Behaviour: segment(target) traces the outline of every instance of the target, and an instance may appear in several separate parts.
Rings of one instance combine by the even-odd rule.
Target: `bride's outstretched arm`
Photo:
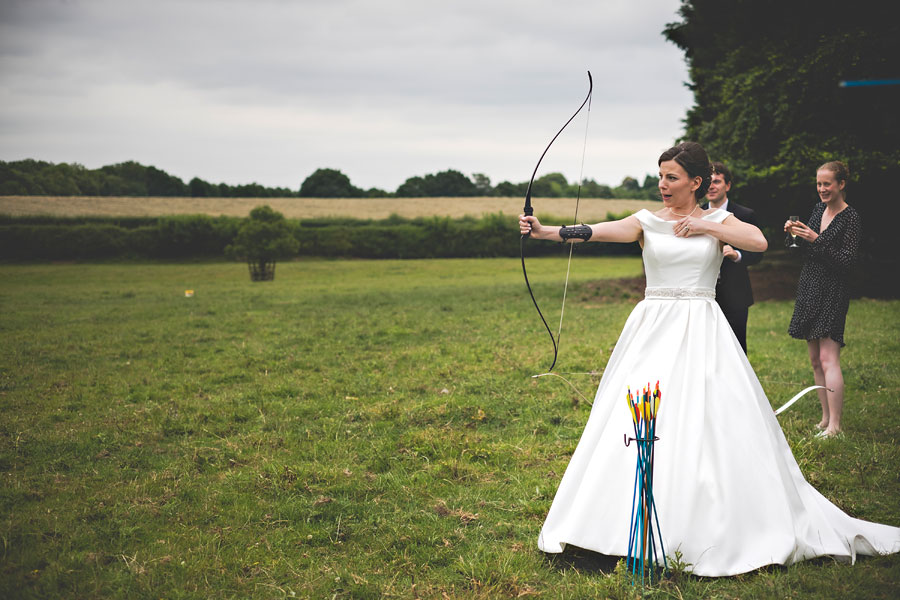
[[[632,215],[620,220],[590,224],[591,236],[587,241],[598,242],[618,242],[625,243],[638,241],[642,233],[640,222]],[[536,217],[519,215],[520,234],[530,234],[532,238],[553,241],[563,241],[559,226],[552,226],[542,225]],[[568,242],[580,242],[580,239],[569,239]]]
[[[684,237],[702,234],[708,234],[731,246],[754,252],[764,252],[767,248],[767,241],[758,227],[742,221],[730,214],[722,223],[715,223],[703,219],[690,217],[682,219],[674,224],[673,229],[676,236]]]

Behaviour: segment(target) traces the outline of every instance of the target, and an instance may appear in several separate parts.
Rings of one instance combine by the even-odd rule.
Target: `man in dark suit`
[[[723,249],[724,257],[716,287],[716,299],[746,354],[747,350],[746,332],[749,307],[754,303],[747,267],[761,261],[762,253],[740,250],[726,244]],[[729,211],[739,220],[758,226],[753,209],[728,201],[727,194],[731,188],[732,178],[730,170],[720,162],[712,162],[713,171],[712,180],[706,198],[709,204],[704,204],[702,208],[719,208]]]

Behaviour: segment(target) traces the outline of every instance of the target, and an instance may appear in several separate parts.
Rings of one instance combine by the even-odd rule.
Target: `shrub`
[[[299,244],[284,216],[264,204],[251,210],[249,219],[242,224],[233,243],[225,248],[226,256],[247,261],[252,280],[257,281],[274,279],[274,266],[277,259],[287,258],[296,254]]]

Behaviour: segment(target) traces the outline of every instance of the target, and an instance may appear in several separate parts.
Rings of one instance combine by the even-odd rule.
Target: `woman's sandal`
[[[838,438],[843,437],[843,431],[835,432],[828,432],[827,430],[823,430],[815,435],[815,438],[823,439]]]

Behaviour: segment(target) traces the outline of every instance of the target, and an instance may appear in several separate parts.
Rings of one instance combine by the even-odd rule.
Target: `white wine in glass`
[[[796,235],[794,232],[793,227],[791,227],[790,232],[791,237],[792,241],[789,247],[794,248],[799,248],[799,246],[796,242]],[[799,222],[799,216],[789,216],[789,221],[794,222]]]

